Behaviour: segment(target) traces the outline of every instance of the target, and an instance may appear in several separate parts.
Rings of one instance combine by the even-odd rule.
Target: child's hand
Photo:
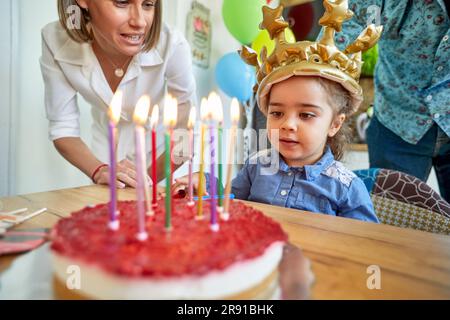
[[[175,183],[172,186],[172,195],[176,195],[181,191],[185,191],[187,194],[189,181],[189,176],[187,175],[182,177],[175,179]],[[197,196],[198,191],[199,179],[200,176],[199,173],[193,173],[192,176],[192,180],[194,192]],[[203,195],[208,195],[208,194],[205,189]]]

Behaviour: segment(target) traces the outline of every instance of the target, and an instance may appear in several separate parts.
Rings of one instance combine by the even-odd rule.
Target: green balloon
[[[378,59],[378,44],[373,47],[362,54],[363,65],[362,66],[361,75],[366,76],[373,76],[374,74],[375,67]]]
[[[223,0],[222,15],[226,26],[228,30],[233,36],[236,39],[242,44],[247,45],[253,42],[253,41],[260,32],[259,25],[262,21],[263,16],[262,13],[262,6],[266,4],[266,0]]]

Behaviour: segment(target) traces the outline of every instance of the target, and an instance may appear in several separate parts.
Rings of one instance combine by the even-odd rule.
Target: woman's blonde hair
[[[340,84],[334,81],[321,77],[317,77],[320,85],[328,94],[328,103],[333,107],[333,118],[338,115],[343,114],[347,117],[339,131],[332,137],[328,137],[327,142],[336,160],[342,160],[346,145],[350,142],[351,130],[347,121],[350,115],[352,114],[351,97],[350,93]]]
[[[73,40],[80,43],[88,42],[93,39],[92,34],[89,30],[88,24],[90,23],[90,16],[88,11],[80,7],[75,0],[58,0],[58,8],[59,20],[62,26]],[[162,7],[161,0],[157,0],[155,4],[155,14],[151,29],[144,42],[143,51],[149,51],[156,45],[159,40],[162,24]],[[73,24],[72,19],[72,15],[77,13],[75,12],[81,12],[79,23]]]

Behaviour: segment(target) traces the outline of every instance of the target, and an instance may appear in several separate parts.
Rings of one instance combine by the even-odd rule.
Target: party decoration
[[[236,39],[242,44],[250,44],[255,39],[259,32],[258,28],[262,17],[261,12],[261,7],[266,4],[266,0],[223,0],[222,14],[225,25],[230,33]]]
[[[315,19],[314,8],[313,4],[309,3],[298,5],[289,9],[287,16],[288,21],[291,28],[297,40],[306,40],[312,31],[315,27]]]
[[[371,77],[374,75],[375,68],[378,58],[378,44],[377,44],[362,54],[362,58],[363,62],[362,68],[361,75]]]
[[[270,38],[269,34],[266,30],[262,30],[255,39],[252,44],[252,49],[256,52],[258,53],[258,59],[260,60],[259,52],[260,53],[262,48],[266,46],[267,54],[269,54],[270,55],[273,51],[275,47],[275,42],[271,39]],[[285,37],[287,42],[291,43],[295,43],[296,41],[294,34],[291,29],[287,28],[285,30]]]
[[[255,84],[255,69],[247,65],[242,61],[237,53],[233,52],[225,55],[219,60],[216,66],[215,73],[216,81],[220,89],[226,94],[231,97],[236,97],[239,101],[244,102],[250,99],[253,93],[253,88]]]
[[[186,27],[186,37],[191,46],[192,54],[192,61],[194,65],[205,69],[209,68],[211,48],[212,31],[210,17],[210,10],[206,6],[195,0],[191,3],[191,10],[187,16]]]

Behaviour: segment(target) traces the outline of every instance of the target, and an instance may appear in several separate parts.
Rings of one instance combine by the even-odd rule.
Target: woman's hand
[[[310,298],[310,288],[315,279],[314,275],[311,270],[311,264],[309,259],[305,257],[300,249],[289,243],[284,246],[283,257],[279,267],[280,275],[280,283],[283,299],[294,300],[302,299],[302,300]]]
[[[176,195],[180,192],[183,191],[187,191],[189,182],[189,176],[187,175],[176,179],[171,189],[172,193],[172,195]],[[194,192],[197,196],[198,192],[199,178],[200,177],[199,173],[193,173],[192,176],[192,180]],[[208,195],[205,188],[203,195]]]
[[[117,176],[116,185],[117,188],[124,188],[128,186],[136,188],[137,184],[137,175],[135,166],[132,162],[127,159],[124,159],[117,164],[117,167],[116,178]],[[96,184],[102,184],[109,185],[109,168],[106,166],[100,169],[93,178]],[[146,182],[150,185],[152,184],[150,177],[146,174]]]

